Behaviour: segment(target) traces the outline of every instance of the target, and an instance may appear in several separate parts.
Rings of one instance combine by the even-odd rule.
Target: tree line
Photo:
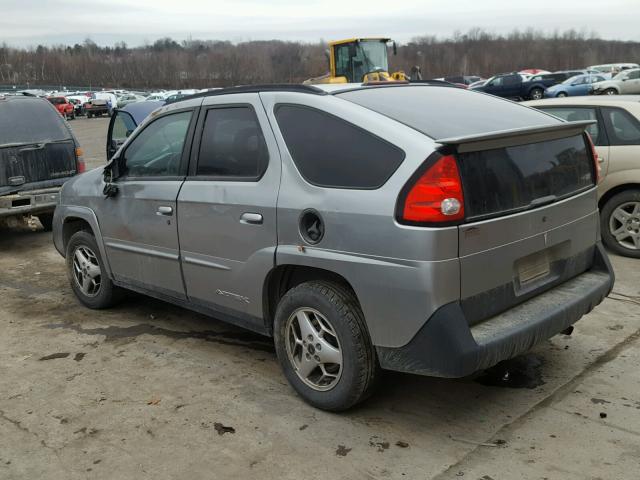
[[[325,42],[306,43],[274,40],[241,42],[188,40],[179,42],[170,38],[162,38],[151,44],[133,47],[121,41],[111,46],[99,46],[89,38],[81,44],[15,48],[3,43],[0,47],[0,85],[78,85],[115,88],[200,88],[259,83],[298,83],[308,78],[325,73],[328,69]],[[486,77],[496,73],[532,68],[551,70],[582,68],[591,64],[619,62],[640,62],[640,42],[605,40],[592,33],[579,32],[572,30],[547,34],[533,30],[515,31],[504,35],[491,33],[480,29],[473,29],[465,33],[458,32],[447,38],[432,36],[417,37],[406,44],[398,45],[397,55],[390,54],[391,69],[409,72],[414,65],[420,67],[424,79],[451,75],[480,75]]]

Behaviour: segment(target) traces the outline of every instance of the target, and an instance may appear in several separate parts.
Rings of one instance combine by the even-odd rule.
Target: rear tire
[[[92,118],[93,114],[91,112],[87,112],[87,117],[88,119]]]
[[[601,211],[601,233],[604,244],[612,251],[620,255],[635,258],[640,258],[640,190],[626,190],[615,195],[607,201]]]
[[[37,215],[37,217],[43,227],[44,231],[48,232],[52,230],[53,217],[53,213],[45,213]]]
[[[81,303],[90,309],[103,309],[111,307],[120,301],[123,295],[123,291],[115,286],[107,274],[95,237],[87,231],[79,231],[70,238],[66,248],[66,255],[67,273],[73,292]]]
[[[286,377],[291,385],[304,400],[313,406],[328,411],[342,411],[350,408],[369,397],[373,391],[379,375],[379,368],[374,347],[371,342],[362,311],[353,293],[339,284],[322,281],[309,281],[289,290],[280,301],[277,308],[274,325],[274,336],[277,356]]]

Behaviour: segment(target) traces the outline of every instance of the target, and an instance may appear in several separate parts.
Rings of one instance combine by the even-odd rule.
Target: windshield
[[[335,45],[336,76],[346,76],[349,83],[362,82],[365,74],[376,71],[388,71],[387,47],[385,42],[377,40],[370,40],[368,41],[359,41],[354,43]]]

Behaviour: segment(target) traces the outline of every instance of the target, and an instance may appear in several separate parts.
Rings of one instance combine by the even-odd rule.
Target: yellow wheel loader
[[[389,74],[388,57],[388,45],[391,40],[387,38],[355,38],[330,42],[328,52],[330,71],[325,75],[305,80],[304,84],[364,83],[408,81],[409,77],[402,70]],[[396,54],[396,45],[393,41],[393,50]]]

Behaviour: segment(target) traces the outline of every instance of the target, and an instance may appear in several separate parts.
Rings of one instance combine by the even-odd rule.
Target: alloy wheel
[[[609,220],[609,228],[612,235],[621,246],[627,249],[634,250],[640,250],[640,202],[625,202],[616,207],[612,213]]]
[[[88,246],[80,246],[74,251],[73,264],[73,274],[74,280],[84,295],[91,297],[95,296],[99,293],[102,279],[100,266],[96,255]]]
[[[300,379],[311,388],[318,391],[326,391],[331,389],[339,382],[342,372],[343,356],[339,340],[333,327],[326,317],[316,310],[308,307],[302,307],[293,312],[287,321],[285,329],[285,342],[288,359]]]

